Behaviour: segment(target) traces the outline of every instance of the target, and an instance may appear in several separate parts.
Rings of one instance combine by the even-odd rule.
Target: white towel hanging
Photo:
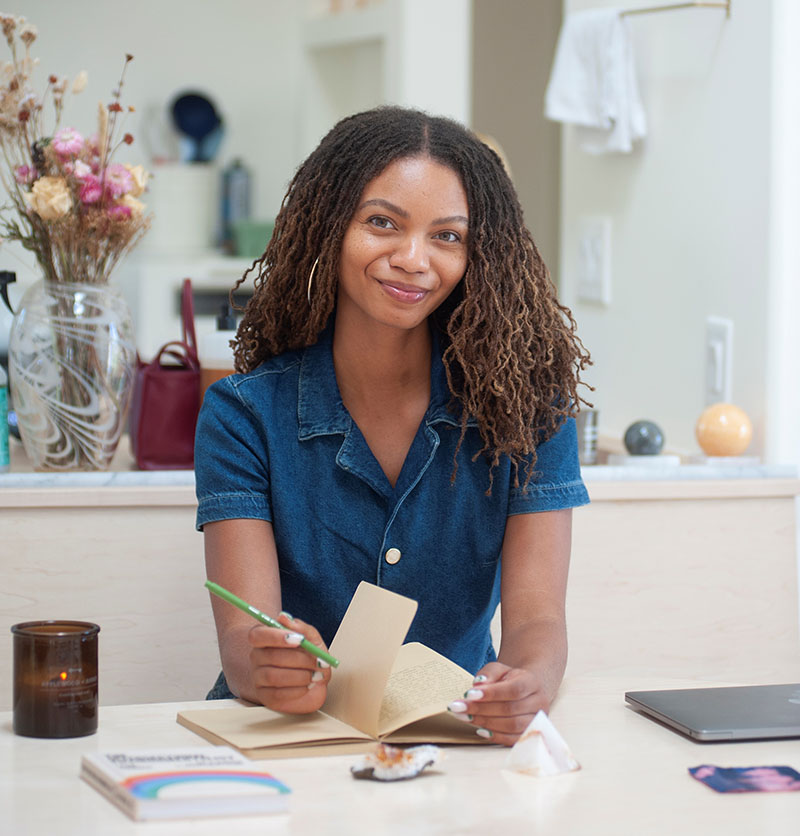
[[[545,116],[550,119],[578,126],[580,148],[590,153],[630,152],[635,142],[646,135],[646,119],[637,85],[630,25],[617,8],[576,12],[568,15],[561,30],[545,98]]]

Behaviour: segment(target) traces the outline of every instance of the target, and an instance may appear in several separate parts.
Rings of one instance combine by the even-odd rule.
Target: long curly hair
[[[384,106],[347,117],[336,124],[296,172],[285,195],[269,245],[233,289],[254,275],[254,294],[247,303],[234,345],[236,371],[248,372],[271,357],[315,343],[335,309],[340,251],[344,236],[366,185],[397,159],[424,155],[454,170],[461,179],[469,204],[468,263],[462,281],[431,318],[440,335],[452,408],[461,421],[460,449],[470,417],[476,421],[484,445],[479,453],[489,457],[492,472],[503,454],[511,458],[519,484],[519,465],[524,462],[526,485],[535,469],[537,444],[553,435],[580,407],[580,372],[592,362],[579,338],[572,313],[558,301],[546,268],[524,220],[517,194],[498,154],[457,122],[412,109]],[[306,298],[311,269],[315,269],[311,299]]]

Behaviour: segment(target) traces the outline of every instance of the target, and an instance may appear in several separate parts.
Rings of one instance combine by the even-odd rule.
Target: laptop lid
[[[698,688],[667,690],[633,691],[624,693],[626,702],[635,709],[679,731],[695,740],[706,741],[766,739],[800,737],[800,683],[770,685]]]

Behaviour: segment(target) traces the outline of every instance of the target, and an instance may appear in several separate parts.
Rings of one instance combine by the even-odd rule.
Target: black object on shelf
[[[224,134],[224,124],[212,101],[203,93],[188,91],[177,96],[172,102],[171,111],[174,125],[189,144],[189,159],[185,162],[209,162],[215,158]]]

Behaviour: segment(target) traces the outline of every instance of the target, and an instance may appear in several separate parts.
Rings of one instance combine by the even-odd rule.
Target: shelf
[[[390,28],[391,16],[390,2],[384,2],[357,9],[347,10],[334,14],[326,14],[308,18],[303,25],[303,45],[309,50],[352,46],[367,41],[384,40]]]

